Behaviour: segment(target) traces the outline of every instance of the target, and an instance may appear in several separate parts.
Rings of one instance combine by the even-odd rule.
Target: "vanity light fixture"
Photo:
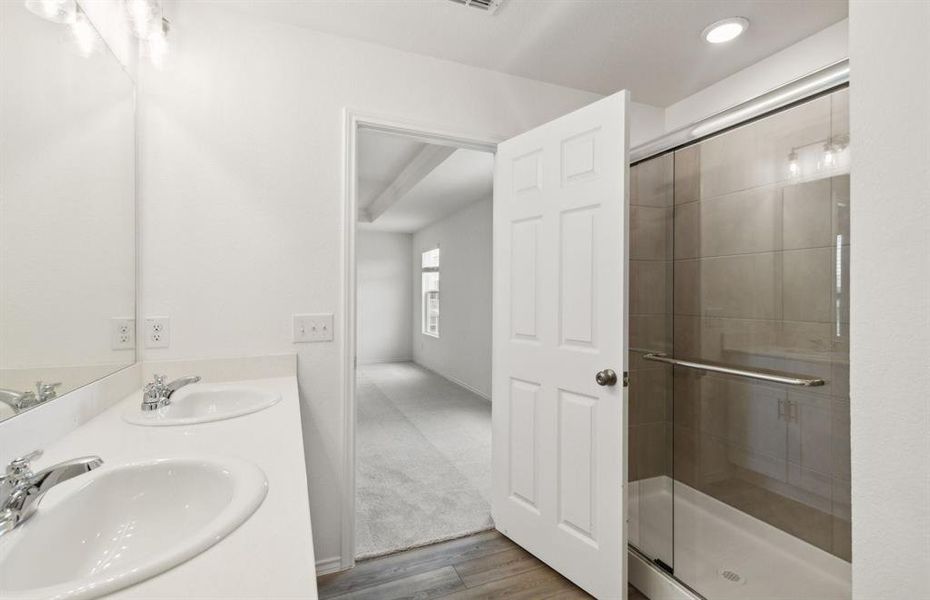
[[[828,168],[833,167],[835,162],[834,147],[831,141],[827,141],[823,147],[824,151],[823,156],[823,165]]]
[[[161,11],[160,7],[156,2],[149,0],[124,0],[124,5],[126,14],[133,32],[138,39],[143,40],[147,39],[150,35],[156,32],[161,20]]]
[[[161,20],[161,27],[149,35],[148,38],[140,43],[145,44],[145,52],[154,66],[159,69],[163,66],[165,58],[168,52],[167,34],[170,29],[170,23],[164,16]]]
[[[749,25],[748,19],[741,17],[731,17],[714,22],[703,30],[702,35],[703,39],[709,43],[714,44],[719,44],[731,41],[739,36],[748,29]]]
[[[161,69],[168,51],[167,34],[170,28],[169,21],[164,17],[160,3],[156,0],[123,0],[126,15],[132,30],[139,42],[140,53],[148,58],[155,67]]]
[[[34,14],[44,19],[57,23],[64,24],[74,22],[77,11],[76,0],[25,0],[24,4],[27,9]]]
[[[800,167],[798,154],[796,150],[792,149],[788,157],[788,164],[789,174],[793,177],[798,177],[800,174]]]
[[[84,12],[78,7],[73,22],[70,23],[71,33],[81,55],[86,58],[93,54],[99,48],[100,39],[97,32]]]

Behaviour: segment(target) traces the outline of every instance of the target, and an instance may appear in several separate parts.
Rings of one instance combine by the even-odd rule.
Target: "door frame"
[[[340,304],[341,310],[340,321],[342,336],[341,367],[342,388],[341,393],[341,417],[343,428],[341,503],[341,556],[320,560],[316,566],[319,574],[352,568],[355,563],[356,482],[355,434],[357,414],[356,391],[356,309],[357,305],[356,274],[356,258],[357,192],[356,185],[358,132],[362,129],[397,135],[429,143],[495,153],[498,143],[509,137],[495,132],[463,132],[452,127],[424,123],[402,117],[371,113],[346,107],[343,111],[342,203],[343,207],[342,244],[342,280]]]

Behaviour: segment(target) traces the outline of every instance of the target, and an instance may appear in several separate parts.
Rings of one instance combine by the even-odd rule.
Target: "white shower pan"
[[[668,563],[667,549],[673,548],[669,519],[674,509],[674,576],[710,600],[783,600],[814,597],[820,600],[848,600],[850,596],[851,564],[827,552],[688,486],[665,476],[660,476],[629,483],[629,542],[647,555],[657,556]]]

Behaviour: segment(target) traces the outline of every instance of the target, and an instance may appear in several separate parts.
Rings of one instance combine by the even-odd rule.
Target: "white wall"
[[[781,85],[848,57],[848,20],[843,20],[684,99],[665,109],[665,130],[670,131],[686,126],[701,119],[757,96]]]
[[[489,399],[491,391],[491,348],[492,206],[490,197],[471,204],[459,211],[413,234],[412,263],[414,269],[413,336],[413,349],[414,361]],[[440,247],[440,337],[436,338],[421,333],[422,306],[420,268],[422,252]]]
[[[367,231],[359,231],[356,238],[357,292],[357,356],[359,364],[407,361],[412,360],[411,319],[410,307],[413,300],[412,268],[410,261],[412,239],[410,234]]]
[[[853,73],[850,108],[853,173],[851,180],[851,399],[853,597],[858,600],[930,598],[930,357],[930,123],[930,3],[903,0],[880,2],[853,0],[850,4],[850,56]]]
[[[222,9],[220,3],[190,1],[175,6],[169,58],[161,72],[142,66],[141,126],[145,149],[141,159],[143,195],[143,295],[147,314],[171,316],[171,348],[145,351],[147,359],[225,357],[299,351],[298,365],[316,555],[327,567],[341,553],[342,468],[343,464],[342,331],[336,331],[336,343],[291,344],[293,313],[333,311],[340,322],[343,298],[343,208],[342,204],[343,110],[346,106],[482,136],[509,137],[598,99],[596,95],[259,20]]]

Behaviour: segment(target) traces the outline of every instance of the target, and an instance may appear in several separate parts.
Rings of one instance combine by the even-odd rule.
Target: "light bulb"
[[[82,11],[78,10],[75,16],[75,20],[71,24],[71,31],[74,39],[82,56],[87,57],[94,53],[98,46],[99,36],[87,17]]]
[[[162,18],[161,27],[152,33],[145,42],[147,54],[154,67],[160,69],[163,67],[168,51],[167,33],[171,27],[167,19]]]
[[[835,157],[833,147],[830,143],[825,143],[824,146],[823,163],[825,167],[830,168],[834,166],[835,162]]]
[[[714,22],[703,30],[702,36],[708,43],[715,44],[725,43],[734,39],[743,33],[749,27],[749,21],[742,17],[734,17]]]
[[[125,8],[133,30],[137,38],[142,39],[147,39],[152,33],[157,33],[160,15],[160,11],[155,3],[148,0],[125,0]]]
[[[800,166],[798,160],[798,155],[796,151],[792,150],[788,156],[789,162],[788,166],[790,175],[794,178],[800,174]]]

